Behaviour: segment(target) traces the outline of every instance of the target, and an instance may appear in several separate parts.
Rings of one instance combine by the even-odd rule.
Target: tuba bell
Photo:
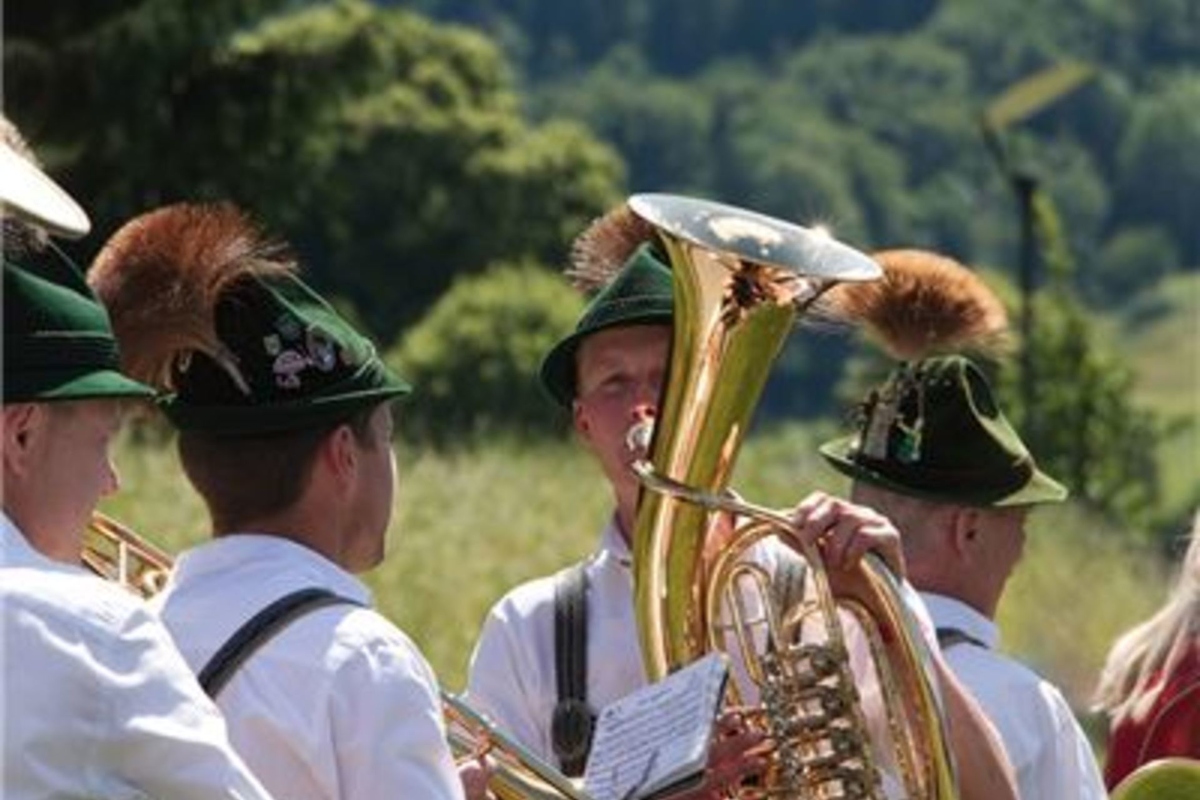
[[[947,800],[958,796],[940,702],[920,629],[901,600],[898,583],[882,561],[869,554],[852,577],[839,581],[836,597],[817,550],[779,535],[790,527],[786,516],[740,500],[728,488],[733,465],[772,363],[797,318],[838,282],[876,279],[882,272],[873,259],[818,232],[731,206],[671,195],[634,195],[629,209],[652,225],[670,261],[675,291],[674,336],[668,375],[651,436],[644,427],[630,436],[649,440],[648,456],[634,465],[644,487],[632,540],[636,615],[648,679],[653,681],[715,649],[727,651],[741,667],[731,678],[732,701],[754,705],[748,721],[775,743],[763,784],[739,790],[741,797],[802,798],[881,798],[882,794],[839,620],[851,615],[864,630],[884,696],[891,758],[908,797]],[[756,543],[774,537],[808,566],[803,591],[788,597],[777,577],[749,557]],[[732,513],[746,521],[729,533],[720,533],[717,520]]]

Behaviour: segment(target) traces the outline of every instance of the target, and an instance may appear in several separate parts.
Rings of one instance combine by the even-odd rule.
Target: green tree
[[[556,121],[533,127],[522,118],[509,70],[499,51],[481,34],[355,0],[317,4],[216,2],[197,5],[166,0],[144,0],[136,5],[107,8],[108,15],[89,14],[67,34],[31,22],[5,57],[12,85],[57,87],[48,97],[20,88],[10,96],[10,111],[89,207],[101,233],[145,208],[176,199],[228,198],[247,206],[297,246],[315,284],[350,301],[375,333],[387,339],[418,316],[459,274],[501,259],[556,259],[583,224],[614,202],[622,176],[620,158],[576,124]]]
[[[712,101],[703,90],[682,80],[661,77],[652,71],[636,51],[625,48],[616,51],[595,68],[581,76],[570,76],[547,86],[535,94],[535,107],[545,115],[551,112],[582,120],[588,127],[622,154],[627,166],[630,190],[668,190],[682,192],[711,192],[714,167],[711,156],[712,136]],[[630,85],[637,85],[637,91],[630,91]]]
[[[1160,485],[1155,453],[1166,430],[1156,415],[1132,404],[1133,372],[1100,342],[1088,313],[1071,289],[1074,264],[1054,206],[1046,194],[1038,194],[1035,200],[1035,230],[1052,283],[1036,297],[1033,336],[1021,346],[1027,350],[1037,382],[1031,406],[1024,405],[1016,370],[1006,372],[1001,391],[1014,422],[1041,465],[1070,488],[1074,496],[1127,525],[1140,530],[1154,521]]]
[[[1158,90],[1147,94],[1135,102],[1128,130],[1118,150],[1119,175],[1117,189],[1118,212],[1126,221],[1161,225],[1171,232],[1186,263],[1200,264],[1200,228],[1197,224],[1197,200],[1200,196],[1200,91],[1200,70],[1181,71],[1164,82]]]
[[[583,306],[582,296],[567,285],[561,277],[531,263],[493,267],[484,273],[459,277],[451,288],[387,355],[387,361],[416,385],[416,391],[404,408],[403,430],[440,444],[462,441],[484,433],[540,434],[564,432],[566,420],[544,393],[537,378],[540,361],[558,338],[571,329]]]
[[[1124,305],[1142,290],[1153,286],[1162,278],[1180,268],[1180,260],[1172,239],[1160,226],[1134,226],[1121,229],[1105,243],[1095,259],[1084,272],[1084,287],[1090,297],[1102,305],[1113,306]]]

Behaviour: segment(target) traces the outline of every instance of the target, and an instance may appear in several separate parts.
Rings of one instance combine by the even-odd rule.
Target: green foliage
[[[621,46],[632,43],[644,53],[657,72],[670,75],[693,74],[721,57],[770,58],[798,47],[819,33],[834,31],[860,32],[901,30],[923,21],[937,5],[933,0],[811,0],[802,4],[786,0],[755,0],[751,5],[741,0],[574,0],[568,4],[556,0],[479,2],[475,0],[410,0],[409,4],[440,17],[473,23],[509,41],[530,75],[540,79],[571,71],[585,70]]]
[[[1105,519],[1076,503],[1035,509],[1029,519],[1025,553],[1005,591],[998,613],[1003,649],[1018,656],[1063,688],[1074,709],[1087,709],[1101,667],[1117,634],[1150,616],[1165,598],[1167,570],[1159,549],[1130,535],[1130,531]]]
[[[698,93],[684,81],[658,76],[649,69],[639,54],[628,49],[620,49],[580,79],[551,86],[535,96],[535,108],[542,114],[554,113],[580,119],[624,156],[631,190],[703,191],[712,185],[712,165],[706,160],[712,134],[713,101],[703,93]],[[632,84],[638,85],[638,92],[628,91]]]
[[[1118,184],[1120,210],[1129,221],[1149,224],[1160,224],[1171,232],[1186,263],[1200,263],[1200,226],[1196,225],[1196,202],[1200,194],[1200,103],[1200,71],[1189,70],[1172,77],[1158,91],[1139,99],[1135,104],[1127,135],[1121,145],[1118,154],[1120,177]]]
[[[1162,278],[1179,269],[1180,259],[1171,236],[1160,227],[1147,225],[1122,229],[1105,243],[1097,258],[1082,271],[1082,279],[1090,297],[1107,306],[1125,305],[1140,291],[1157,285]]]
[[[5,52],[5,65],[19,90],[10,94],[10,112],[90,209],[101,232],[134,214],[166,200],[230,198],[252,209],[300,250],[309,275],[319,288],[344,296],[375,331],[388,338],[419,315],[459,275],[500,259],[555,259],[580,227],[614,201],[622,172],[618,157],[576,124],[558,121],[532,127],[522,119],[506,62],[495,47],[478,33],[355,0],[316,4],[218,3],[194,4],[147,0],[96,18],[66,38],[34,28]],[[61,89],[50,93],[35,91],[47,85]]]
[[[503,593],[521,581],[550,573],[593,550],[612,503],[601,473],[577,443],[548,439],[515,444],[510,440],[481,441],[466,449],[444,452],[401,445],[398,450],[400,481],[386,562],[366,576],[381,610],[405,629],[426,653],[444,685],[455,690],[464,684],[468,658],[486,611]],[[1085,703],[1107,645],[1120,632],[1147,615],[1161,601],[1159,590],[1165,570],[1157,550],[1122,545],[1122,532],[1073,505],[1039,511],[1032,516],[1025,558],[1008,590],[1000,612],[1006,649],[1030,660],[1046,676],[1063,686],[1078,709]],[[106,500],[103,508],[173,553],[205,539],[208,525],[202,505],[183,477],[172,446],[135,446],[125,439],[117,449],[116,460],[123,477],[122,491]],[[748,438],[732,483],[747,498],[780,507],[792,504],[813,489],[844,490],[846,481],[821,461],[814,448],[830,434],[793,425],[766,429]],[[1079,585],[1105,587],[1086,603],[1079,603]]]
[[[404,408],[401,430],[437,443],[458,442],[485,433],[529,434],[564,431],[564,420],[543,391],[536,377],[541,360],[555,341],[572,328],[583,306],[582,298],[557,275],[529,264],[514,266],[497,266],[482,274],[459,278],[449,290],[387,356],[387,361],[416,385],[416,392]]]
[[[1049,288],[1034,297],[1032,337],[1022,343],[1023,357],[1033,375],[1035,392],[1026,398],[1011,380],[1002,387],[1013,421],[1042,467],[1069,487],[1073,494],[1126,526],[1143,530],[1152,522],[1161,495],[1156,454],[1166,432],[1157,415],[1132,404],[1133,372],[1110,350],[1098,342],[1086,311],[1069,290],[1074,264],[1053,204],[1047,195],[1039,193],[1034,196],[1035,232],[1052,281]]]

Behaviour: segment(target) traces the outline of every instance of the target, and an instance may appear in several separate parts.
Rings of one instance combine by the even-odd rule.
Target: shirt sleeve
[[[491,611],[485,621],[469,665],[467,701],[478,710],[488,715],[497,726],[547,761],[554,761],[550,742],[549,723],[556,695],[540,684],[547,682],[538,664],[545,654],[538,655],[537,642],[524,642],[521,634],[537,622],[537,617],[521,616],[506,599]]]
[[[1066,700],[1058,689],[1042,680],[1038,688],[1046,729],[1040,733],[1041,743],[1032,762],[1017,769],[1023,797],[1041,796],[1061,798],[1065,800],[1103,800],[1107,795],[1100,772],[1089,743]]]
[[[433,672],[416,647],[398,631],[389,631],[387,636],[377,637],[356,651],[338,670],[331,693],[331,722],[337,746],[337,765],[341,787],[340,800],[382,800],[386,798],[417,798],[435,800],[463,800],[463,789],[446,740],[439,688]]]
[[[99,684],[96,689],[105,699],[104,735],[98,737],[95,756],[87,762],[105,768],[95,776],[105,796],[126,796],[129,790],[152,797],[182,800],[221,798],[232,800],[269,800],[269,795],[229,745],[224,721],[215,705],[205,696],[159,622],[146,609],[138,608],[129,612],[118,635],[91,653],[96,662],[91,670]],[[112,780],[125,784],[120,793],[102,785]]]

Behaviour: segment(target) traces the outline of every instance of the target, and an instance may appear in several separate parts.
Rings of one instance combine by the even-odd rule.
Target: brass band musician
[[[0,648],[4,663],[0,702],[4,706],[2,795],[11,800],[78,797],[156,797],[183,800],[265,800],[269,796],[230,747],[222,717],[199,687],[163,628],[138,597],[80,567],[81,537],[99,499],[117,489],[119,480],[107,452],[127,404],[153,396],[153,390],[121,373],[109,321],[76,268],[47,237],[47,229],[80,235],[90,227],[85,213],[37,168],[14,126],[0,117],[0,198],[3,202],[4,289],[3,444],[3,513],[0,517]]]
[[[194,671],[225,713],[235,748],[272,792],[290,800],[371,800],[384,797],[461,798],[463,790],[446,741],[437,681],[421,653],[402,631],[371,608],[371,592],[355,575],[380,563],[393,506],[395,471],[391,401],[409,391],[409,385],[385,367],[372,345],[297,276],[293,260],[232,206],[180,204],[152,211],[128,222],[103,246],[89,277],[110,310],[129,370],[173,394],[162,407],[179,434],[178,451],[187,477],[208,506],[213,538],[181,555],[164,591],[152,601]]]
[[[587,751],[587,706],[594,710],[646,683],[633,612],[630,539],[640,486],[629,465],[641,454],[630,449],[627,438],[630,428],[655,415],[670,352],[673,303],[671,276],[662,256],[634,229],[627,214],[616,212],[596,223],[577,247],[586,260],[594,258],[598,242],[604,259],[618,266],[609,280],[593,298],[574,329],[551,350],[543,362],[540,379],[555,401],[571,411],[575,433],[599,464],[613,492],[616,509],[602,532],[598,551],[578,567],[516,587],[495,605],[485,622],[472,659],[469,680],[469,698],[543,758],[555,759],[567,769],[581,765]],[[826,538],[825,553],[834,565],[853,564],[870,548],[893,552],[897,544],[896,530],[878,513],[819,493],[804,499],[792,513],[797,537]],[[939,666],[943,688],[950,701],[952,739],[962,770],[964,797],[1015,797],[1006,762],[992,732],[943,666]],[[696,794],[715,797],[758,771],[763,764],[756,755],[761,739],[732,725],[712,751],[707,781]],[[565,603],[556,599],[581,590],[571,586],[585,585],[584,642],[574,655],[567,652],[572,637],[560,635]],[[581,684],[584,690],[564,699],[563,682]],[[576,265],[580,272],[595,272],[594,264]],[[574,670],[577,677],[564,681],[565,671]],[[768,550],[761,557],[770,560],[776,556]]]

